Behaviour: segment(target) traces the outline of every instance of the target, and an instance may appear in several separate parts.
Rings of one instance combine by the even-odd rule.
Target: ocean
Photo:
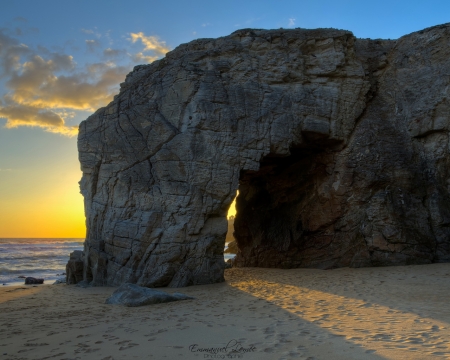
[[[28,276],[45,279],[45,284],[52,284],[55,280],[64,276],[65,268],[70,253],[75,250],[83,250],[83,245],[84,239],[53,238],[45,239],[36,239],[4,238],[0,240],[0,285],[9,285],[24,284],[24,279],[17,278],[20,276]]]
[[[45,239],[34,239],[4,238],[0,240],[0,286],[5,285],[18,285],[24,283],[24,279],[17,278],[20,276],[32,277],[45,279],[44,284],[52,284],[55,280],[64,276],[66,264],[69,258],[69,254],[75,250],[83,250],[83,245],[84,239],[53,238]],[[235,256],[228,254],[224,254],[225,261]]]

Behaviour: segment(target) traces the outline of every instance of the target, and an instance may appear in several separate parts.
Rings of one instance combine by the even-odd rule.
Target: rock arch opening
[[[319,147],[305,148],[291,148],[291,154],[286,157],[269,155],[264,158],[258,171],[240,172],[239,195],[236,202],[237,214],[235,221],[235,235],[239,249],[235,261],[235,266],[242,267],[252,266],[285,268],[304,267],[329,268],[336,266],[336,255],[327,248],[332,244],[333,236],[328,234],[333,219],[327,218],[327,213],[333,212],[328,203],[321,197],[320,188],[329,176],[326,163],[332,152]]]
[[[237,193],[231,204],[227,214],[227,226],[228,224],[227,232],[225,240],[224,257],[225,262],[231,266],[232,262],[236,255],[237,251],[237,245],[236,240],[234,234],[234,223],[236,215],[236,199],[239,194],[238,190]]]

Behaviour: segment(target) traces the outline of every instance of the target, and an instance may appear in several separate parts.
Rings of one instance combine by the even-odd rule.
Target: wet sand
[[[169,292],[182,292],[196,299],[134,308],[103,304],[114,288],[81,288],[67,285],[19,286],[0,288],[0,359],[247,359],[426,359],[450,359],[450,263],[418,266],[326,270],[304,269],[283,270],[279,269],[244,268],[226,270],[226,283],[163,290]],[[232,348],[241,349],[240,353],[230,353]]]

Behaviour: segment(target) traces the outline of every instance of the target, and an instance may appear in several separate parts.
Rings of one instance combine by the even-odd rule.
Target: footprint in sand
[[[140,344],[132,343],[131,340],[124,340],[116,343],[114,344],[119,345],[121,345],[122,346],[118,349],[121,351],[121,350],[125,350],[131,348],[135,346],[137,346]]]

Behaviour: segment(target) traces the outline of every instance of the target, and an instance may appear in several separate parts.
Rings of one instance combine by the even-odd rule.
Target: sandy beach
[[[104,304],[106,298],[115,290],[111,287],[81,288],[71,285],[17,286],[0,288],[0,359],[239,359],[423,359],[450,358],[450,263],[415,266],[326,270],[304,269],[283,270],[279,269],[239,268],[226,270],[226,283],[174,289],[161,289],[170,292],[182,292],[196,299],[132,308]],[[241,352],[228,355],[233,347]],[[208,354],[203,350],[215,348]]]

